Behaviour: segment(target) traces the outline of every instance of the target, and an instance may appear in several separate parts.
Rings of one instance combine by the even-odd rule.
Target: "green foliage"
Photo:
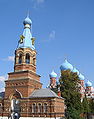
[[[74,73],[69,70],[61,72],[61,76],[59,82],[60,80],[60,88],[62,96],[63,97],[65,98],[65,103],[67,107],[67,112],[70,117],[66,118],[69,119],[79,119],[81,118],[80,115],[82,111],[82,106],[80,96],[79,89],[78,85],[79,87],[78,83],[79,85],[79,78],[77,74],[78,73]]]
[[[89,119],[90,109],[89,101],[88,101],[86,97],[83,99],[83,100],[82,104],[84,117],[88,119]]]
[[[89,113],[90,111],[89,101],[88,101],[86,97],[83,99],[82,105],[83,107],[83,113]]]
[[[82,119],[84,118],[80,117],[80,113],[78,112],[79,111],[72,107],[70,108],[71,107],[68,108],[66,114],[67,112],[66,118],[69,119]]]
[[[89,101],[90,112],[93,113],[94,113],[94,99],[93,99]]]
[[[83,108],[83,113],[86,118],[89,119],[90,115],[93,114],[94,114],[94,100],[92,99],[87,100],[86,96],[83,100],[82,104]]]
[[[82,104],[81,101],[80,96],[81,98],[81,96],[79,92],[79,81],[80,81],[78,76],[77,73],[74,73],[69,70],[61,72],[61,76],[59,82],[61,84],[57,85],[57,87],[52,89],[53,91],[57,93],[58,91],[58,87],[60,87],[61,95],[64,99],[65,97],[65,105],[67,106],[66,115],[66,119],[84,119],[80,117],[82,116],[80,115],[82,115],[86,116],[84,117],[88,119],[90,113],[94,113],[94,100],[87,100],[86,96],[85,99],[84,97]]]

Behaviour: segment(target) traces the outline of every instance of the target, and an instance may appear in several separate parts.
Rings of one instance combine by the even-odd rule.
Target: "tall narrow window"
[[[2,107],[2,103],[0,103],[0,107]]]
[[[45,102],[44,107],[44,113],[47,113],[47,104]]]
[[[39,113],[42,112],[42,105],[40,104],[38,104],[38,111]]]
[[[32,113],[35,113],[36,111],[36,105],[34,103],[32,106]]]
[[[36,65],[36,60],[37,59],[33,58],[33,65]]]
[[[30,64],[30,56],[27,52],[26,57],[26,64]]]
[[[19,57],[19,64],[23,63],[22,62],[22,54],[20,54]]]

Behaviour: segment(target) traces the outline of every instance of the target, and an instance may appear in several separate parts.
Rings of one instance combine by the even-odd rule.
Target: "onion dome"
[[[56,78],[57,76],[57,75],[54,71],[54,69],[49,76],[51,77],[49,78]]]
[[[86,78],[81,74],[81,72],[79,76],[80,80],[84,80]]]
[[[61,71],[66,70],[71,70],[72,71],[73,70],[73,66],[66,60],[65,59],[64,63],[61,64],[60,69]]]
[[[23,22],[24,25],[28,24],[31,25],[32,23],[31,19],[27,16]]]
[[[89,81],[85,84],[86,86],[87,87],[92,87],[92,83],[88,80]]]
[[[34,40],[36,40],[32,37],[31,26],[32,22],[30,18],[29,17],[28,15],[25,20],[23,22],[24,26],[24,30],[22,35],[21,35],[18,43],[18,47],[16,48],[32,48],[30,49],[35,50],[34,44]]]
[[[77,75],[79,75],[79,71],[75,68],[73,68],[72,72],[77,73]]]

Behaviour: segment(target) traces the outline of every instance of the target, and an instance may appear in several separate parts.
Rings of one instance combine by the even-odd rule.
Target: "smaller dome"
[[[57,76],[57,75],[53,70],[50,75],[49,74],[50,78],[56,78]]]
[[[24,25],[28,24],[31,25],[32,23],[31,19],[28,17],[27,16],[23,22]]]
[[[92,83],[88,80],[89,81],[85,84],[86,86],[87,87],[92,87]]]
[[[73,70],[73,66],[66,60],[65,59],[64,63],[61,64],[60,69],[61,71],[66,70],[71,70],[72,71]]]
[[[75,68],[73,68],[72,72],[77,73],[77,75],[79,75],[79,71]]]
[[[84,80],[86,78],[81,74],[81,72],[79,76],[80,80]]]

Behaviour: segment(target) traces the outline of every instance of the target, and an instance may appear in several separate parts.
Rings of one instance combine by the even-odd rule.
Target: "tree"
[[[66,118],[69,119],[83,119],[78,112],[78,110],[77,110],[73,107],[69,107],[66,112],[67,113]]]
[[[83,109],[83,113],[85,118],[86,117],[88,119],[90,119],[91,115],[94,114],[94,99],[87,99],[86,95],[85,98],[84,98],[82,103]]]
[[[82,106],[80,96],[79,89],[79,85],[78,85],[80,80],[79,79],[78,75],[76,74],[78,73],[74,73],[69,70],[65,70],[67,71],[62,71],[61,74],[60,81],[59,79],[60,85],[61,95],[64,99],[65,97],[65,105],[67,106],[67,110],[66,112],[69,117],[66,118],[68,119],[79,119],[81,118],[80,115],[82,111]]]
[[[87,100],[86,95],[85,98],[84,98],[82,103],[83,109],[83,113],[85,118],[86,117],[88,119],[89,119],[90,107],[90,101]]]
[[[94,99],[92,99],[89,101],[90,111],[90,112],[94,114]]]

